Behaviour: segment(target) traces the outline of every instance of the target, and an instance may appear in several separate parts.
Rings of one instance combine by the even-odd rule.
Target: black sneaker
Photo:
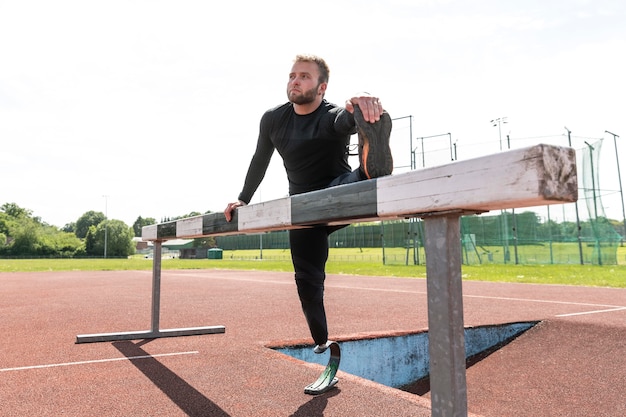
[[[392,174],[393,168],[393,161],[390,147],[389,145],[392,126],[392,122],[388,113],[384,111],[379,121],[372,123],[367,122],[364,118],[359,106],[354,105],[354,117],[357,129],[359,144],[359,160],[361,169],[367,178],[370,179]]]

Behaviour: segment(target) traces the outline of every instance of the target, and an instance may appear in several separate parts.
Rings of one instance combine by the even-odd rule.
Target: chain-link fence
[[[609,265],[626,262],[617,258],[617,247],[623,243],[626,228],[623,221],[611,219],[606,214],[605,201],[610,201],[612,213],[618,213],[623,205],[620,180],[620,191],[616,189],[617,181],[612,169],[617,160],[617,145],[614,159],[610,153],[601,158],[603,139],[573,138],[582,146],[576,147],[579,189],[579,200],[575,203],[550,206],[506,210],[462,217],[461,227],[463,262],[467,264],[499,263],[506,264],[588,264]],[[331,248],[380,248],[379,261],[388,264],[425,264],[423,222],[419,219],[402,220],[350,225],[335,232],[329,238],[332,259],[339,260],[348,255],[336,255]],[[413,169],[447,163],[457,158],[457,148],[450,134],[416,138],[416,149],[411,149],[410,158],[402,165],[398,171]],[[227,250],[250,249],[289,249],[287,231],[252,235],[216,237],[218,247]],[[565,146],[571,144],[572,138],[569,131],[567,136],[541,137],[538,142]],[[513,140],[507,135],[504,147],[511,148],[511,143],[521,146],[530,146],[529,141],[537,142],[537,138]],[[609,185],[608,189],[601,187],[600,172],[608,171]],[[372,260],[372,253],[362,255],[364,260]],[[428,138],[431,151],[423,142]],[[355,260],[359,255],[350,255],[350,260]]]

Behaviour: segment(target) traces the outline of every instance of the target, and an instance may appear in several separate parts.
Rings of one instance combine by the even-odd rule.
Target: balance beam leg
[[[84,343],[105,342],[127,340],[150,339],[170,337],[212,334],[225,333],[225,327],[220,325],[216,326],[212,326],[159,330],[160,312],[161,267],[162,241],[158,240],[154,242],[153,261],[152,294],[151,319],[151,330],[147,331],[139,331],[78,335],[76,339],[77,344]]]
[[[162,250],[162,241],[158,240],[154,242],[153,255],[153,266],[152,289],[151,325],[152,332],[159,332],[160,310],[160,298],[161,276]]]
[[[455,214],[429,217],[424,219],[427,278],[427,290],[428,308],[431,404],[433,417],[454,416],[467,416],[467,397],[465,351],[462,292],[461,267],[462,258],[460,236],[460,216]]]

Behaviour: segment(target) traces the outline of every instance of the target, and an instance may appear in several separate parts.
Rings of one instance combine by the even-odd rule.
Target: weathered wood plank
[[[238,233],[238,212],[233,213],[233,218],[231,222],[227,222],[225,218],[223,213],[219,212],[217,213],[213,213],[207,214],[203,216],[203,236],[234,233]]]
[[[377,218],[377,191],[376,180],[369,180],[356,183],[343,185],[299,195],[291,196],[292,220],[292,225],[309,225],[329,223],[329,219],[335,222],[353,219]]]
[[[417,217],[446,212],[478,212],[572,202],[577,200],[576,156],[574,149],[541,144],[530,147],[439,166],[321,190],[239,208],[230,223],[226,221],[222,213],[213,213],[193,218],[144,227],[142,234],[143,240],[157,240],[214,235],[239,234],[304,227],[316,224],[346,224],[354,222],[409,217]]]
[[[405,215],[409,213],[420,214],[457,210],[472,211],[486,211],[534,206],[577,201],[576,159],[574,149],[544,145],[538,145],[530,148],[521,149],[407,173],[380,178],[378,182],[379,210],[377,214],[381,217]]]
[[[198,236],[203,236],[203,218],[204,217],[200,216],[193,217],[179,220],[176,223],[176,233],[177,237]]]
[[[257,204],[245,206],[238,209],[238,227],[240,231],[250,232],[282,229],[289,228],[292,223],[291,218],[292,212],[290,199],[284,198],[285,199],[274,200]]]

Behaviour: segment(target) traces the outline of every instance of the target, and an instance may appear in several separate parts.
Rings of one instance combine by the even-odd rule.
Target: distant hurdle
[[[171,239],[252,233],[308,227],[321,224],[350,224],[356,222],[420,217],[424,220],[427,285],[431,395],[433,416],[467,416],[467,398],[461,267],[462,261],[460,227],[460,216],[497,210],[576,202],[578,191],[575,150],[568,148],[540,144],[531,147],[425,169],[330,188],[239,208],[230,222],[226,222],[223,213],[214,213],[143,227],[142,240],[154,242],[151,331],[79,335],[76,342],[80,343],[219,333],[225,332],[224,326],[216,326],[163,330],[159,329],[161,266],[161,247],[163,242]]]

